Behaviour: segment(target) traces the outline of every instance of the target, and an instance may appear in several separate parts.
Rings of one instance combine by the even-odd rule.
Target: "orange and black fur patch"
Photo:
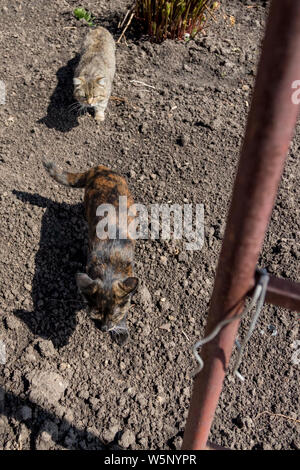
[[[76,278],[78,287],[87,300],[92,318],[98,323],[102,331],[110,331],[117,341],[122,344],[128,337],[128,331],[126,325],[126,318],[132,295],[138,286],[138,280],[134,275],[133,269],[134,265],[134,247],[135,241],[125,234],[120,221],[125,219],[120,217],[119,196],[127,196],[127,209],[134,204],[125,179],[105,166],[98,166],[83,173],[72,173],[59,170],[53,162],[43,162],[47,171],[57,182],[70,187],[79,188],[85,188],[84,202],[89,234],[89,251],[86,269],[87,273],[78,273]],[[104,216],[97,215],[97,209],[104,204],[110,204],[115,210],[117,217],[110,220],[111,225],[115,224],[114,231],[116,237],[112,239],[107,235],[98,239],[96,227]],[[126,209],[126,228],[134,218],[134,214],[129,217]]]

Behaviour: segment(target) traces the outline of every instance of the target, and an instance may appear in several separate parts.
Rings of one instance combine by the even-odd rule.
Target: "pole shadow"
[[[26,398],[21,398],[13,393],[6,390],[0,387],[0,414],[18,421],[24,421],[20,415],[20,409],[25,406],[34,411],[29,419],[26,419],[26,426],[31,430],[30,443],[30,449],[35,451],[35,444],[37,436],[43,429],[44,423],[51,422],[58,422],[57,428],[48,427],[47,432],[50,433],[53,442],[70,450],[109,450],[111,445],[105,445],[99,438],[89,431],[80,429],[73,425],[67,420],[63,418],[59,418],[53,413],[43,408],[30,400]],[[70,437],[66,439],[67,436],[72,436]]]

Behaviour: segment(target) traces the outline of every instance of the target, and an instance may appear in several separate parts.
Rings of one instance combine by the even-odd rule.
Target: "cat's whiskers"
[[[123,333],[128,330],[127,329],[126,326],[122,326],[116,325],[115,326],[109,329],[108,331],[113,334],[118,335]]]
[[[84,114],[86,111],[88,107],[86,105],[82,104],[80,105],[79,114],[80,116]]]
[[[68,107],[68,109],[72,109],[81,105],[80,104],[77,100],[76,102],[71,103]]]
[[[68,109],[68,112],[71,113],[75,111],[77,115],[80,108],[81,108],[81,104],[78,102],[75,103],[71,104]]]

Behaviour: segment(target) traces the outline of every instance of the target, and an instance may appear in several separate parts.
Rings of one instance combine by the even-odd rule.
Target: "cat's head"
[[[124,280],[114,280],[108,289],[100,279],[93,280],[86,274],[78,273],[76,277],[77,285],[79,289],[87,301],[92,319],[98,323],[102,331],[108,332],[109,331],[113,332],[120,323],[124,320],[129,309],[132,294],[136,291],[138,284],[138,279],[135,277],[129,277]]]
[[[79,103],[86,107],[91,106],[95,106],[105,99],[107,95],[106,92],[106,78],[101,76],[94,79],[87,80],[83,77],[77,77],[73,79],[74,89],[74,96]]]

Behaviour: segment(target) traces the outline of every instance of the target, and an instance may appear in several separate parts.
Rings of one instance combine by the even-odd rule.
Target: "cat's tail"
[[[86,186],[87,178],[88,180],[89,171],[82,173],[72,173],[64,171],[60,171],[57,167],[55,163],[43,160],[43,164],[45,168],[55,181],[66,186],[77,188],[82,188]]]

